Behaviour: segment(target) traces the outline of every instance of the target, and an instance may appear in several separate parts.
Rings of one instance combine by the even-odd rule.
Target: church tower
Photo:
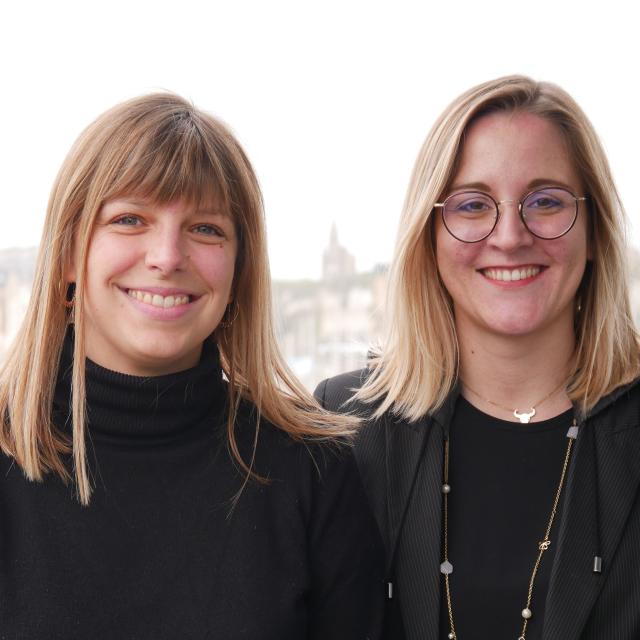
[[[325,282],[336,282],[344,279],[349,278],[355,274],[355,258],[339,243],[336,224],[333,222],[331,228],[329,243],[323,254],[323,262],[322,277]]]

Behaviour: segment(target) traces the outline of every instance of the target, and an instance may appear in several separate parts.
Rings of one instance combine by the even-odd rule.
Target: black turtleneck
[[[139,378],[113,372],[87,361],[88,452],[95,490],[89,507],[80,506],[72,489],[50,473],[42,483],[28,482],[13,460],[0,456],[0,640],[70,639],[257,639],[362,639],[374,636],[382,596],[379,541],[351,454],[326,445],[294,443],[285,433],[262,420],[255,468],[270,484],[247,483],[234,507],[232,501],[244,481],[227,448],[225,416],[227,393],[214,347],[208,346],[195,369],[161,377]],[[71,339],[66,340],[54,402],[54,420],[61,429],[69,429]],[[250,405],[242,405],[236,425],[239,445],[245,456],[251,451],[255,429],[255,414]]]

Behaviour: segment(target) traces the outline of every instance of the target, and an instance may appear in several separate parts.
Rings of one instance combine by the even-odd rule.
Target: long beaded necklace
[[[538,570],[544,554],[549,548],[551,544],[550,535],[565,481],[566,474],[570,461],[573,443],[577,437],[579,429],[575,418],[566,435],[568,441],[560,478],[543,539],[538,544],[538,552],[534,563],[529,582],[525,607],[521,611],[523,623],[520,635],[517,640],[526,640],[526,635],[528,623],[532,616],[531,604]],[[448,498],[452,489],[449,483],[449,439],[446,437],[444,444],[444,462],[442,491],[443,495],[443,560],[440,566],[440,572],[444,575],[445,590],[450,630],[447,637],[451,640],[457,640],[454,620],[451,591],[450,577],[453,572],[453,566],[448,557]]]

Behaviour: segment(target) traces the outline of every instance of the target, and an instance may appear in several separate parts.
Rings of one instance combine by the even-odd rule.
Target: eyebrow
[[[208,208],[200,208],[193,211],[194,215],[203,215],[220,216],[224,217],[231,218],[231,215],[227,212],[213,208]]]
[[[562,181],[557,179],[545,178],[536,178],[528,183],[527,190],[535,189],[544,186],[558,186],[573,191],[573,188]],[[469,183],[455,184],[450,187],[449,191],[476,190],[492,193],[492,188],[487,183],[481,182],[467,182]]]
[[[107,204],[118,203],[126,206],[130,206],[139,209],[145,209],[156,206],[154,202],[150,200],[131,198],[117,198],[116,199],[106,203]],[[231,217],[229,213],[215,208],[203,207],[192,211],[196,215],[205,215]]]
[[[115,203],[133,207],[144,208],[145,206],[149,206],[149,202],[145,202],[144,200],[140,200],[127,198],[116,198],[105,202],[106,205],[110,205]]]

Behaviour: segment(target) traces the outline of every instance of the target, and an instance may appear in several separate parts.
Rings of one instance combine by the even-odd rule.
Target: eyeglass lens
[[[522,202],[522,217],[528,230],[536,236],[545,239],[554,239],[566,233],[574,223],[577,213],[577,202],[573,194],[562,188],[546,188],[529,194]],[[464,242],[475,242],[486,238],[494,229],[498,215],[497,203],[488,195],[480,192],[462,192],[448,197],[445,201],[443,209],[443,219],[446,227],[453,236]]]

